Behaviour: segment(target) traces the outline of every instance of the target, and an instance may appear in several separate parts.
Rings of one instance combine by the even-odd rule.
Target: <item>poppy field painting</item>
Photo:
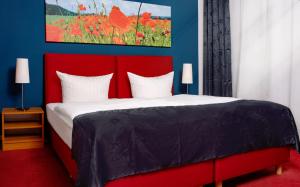
[[[171,7],[167,6],[138,2],[119,0],[45,0],[46,12],[46,42],[53,42],[79,43],[94,44],[103,44],[126,45],[144,46],[165,47],[171,47]]]

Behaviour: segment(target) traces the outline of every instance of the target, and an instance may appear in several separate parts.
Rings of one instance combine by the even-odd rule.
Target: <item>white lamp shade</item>
[[[183,63],[183,68],[182,79],[182,83],[185,84],[193,84],[193,77],[192,64],[186,63],[184,65]]]
[[[24,58],[17,58],[16,65],[15,84],[16,83],[30,83],[29,72],[28,59]]]

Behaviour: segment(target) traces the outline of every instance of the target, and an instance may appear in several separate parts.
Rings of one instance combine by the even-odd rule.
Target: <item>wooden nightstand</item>
[[[40,148],[44,146],[44,112],[42,108],[38,107],[33,107],[28,110],[24,111],[20,111],[14,108],[4,108],[2,111],[2,147],[3,151],[19,149],[23,149]]]

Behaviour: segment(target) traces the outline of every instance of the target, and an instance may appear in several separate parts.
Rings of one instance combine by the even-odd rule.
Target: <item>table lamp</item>
[[[16,70],[15,79],[15,83],[20,84],[21,84],[22,88],[22,103],[21,108],[16,108],[19,110],[26,110],[30,109],[27,107],[26,109],[24,106],[24,84],[26,84],[30,83],[29,71],[28,60],[29,59],[23,58],[17,58],[16,63]]]
[[[182,84],[186,84],[187,88],[187,95],[188,93],[188,88],[189,84],[193,84],[193,77],[192,64],[188,63],[184,63],[183,66],[182,80]]]

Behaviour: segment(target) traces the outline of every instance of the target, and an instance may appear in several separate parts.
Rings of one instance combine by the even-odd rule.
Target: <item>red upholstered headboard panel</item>
[[[118,74],[117,83],[118,87],[117,92],[118,98],[130,98],[132,97],[129,79],[128,78],[127,72],[131,72],[139,75],[147,77],[164,75],[165,74],[170,72],[173,71],[173,66],[172,57],[170,56],[118,56],[117,59],[117,64],[118,62],[117,68]]]
[[[60,81],[56,74],[56,71],[60,71],[65,73],[77,75],[90,76],[104,75],[107,74],[114,73],[111,83],[109,93],[110,98],[117,98],[116,77],[116,56],[91,55],[71,54],[45,54],[45,100],[46,104],[49,103],[62,102],[62,94]]]

